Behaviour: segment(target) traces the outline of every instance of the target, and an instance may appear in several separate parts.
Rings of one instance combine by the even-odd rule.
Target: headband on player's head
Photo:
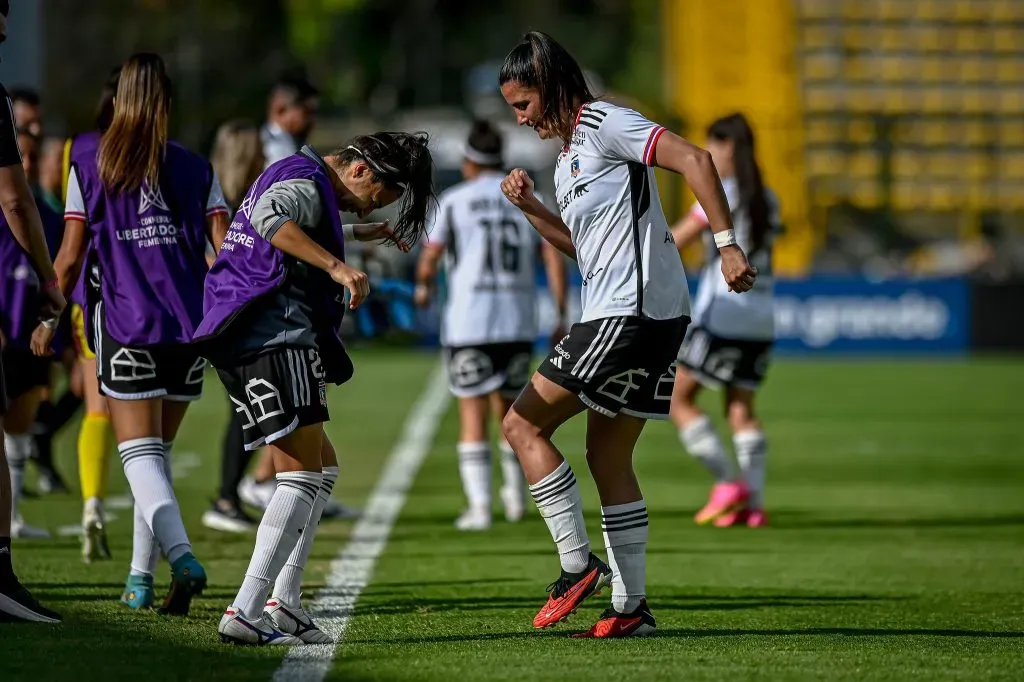
[[[355,151],[364,160],[374,173],[379,176],[388,183],[396,186],[400,188],[404,191],[408,188],[408,183],[391,179],[392,176],[399,171],[393,168],[390,171],[368,156],[364,151],[353,145],[349,145],[345,148]]]
[[[498,166],[502,165],[502,158],[500,154],[488,154],[475,149],[468,142],[463,144],[462,155],[465,159],[482,166]]]

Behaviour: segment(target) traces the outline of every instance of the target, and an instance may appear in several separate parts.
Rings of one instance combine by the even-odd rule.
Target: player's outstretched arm
[[[756,269],[750,266],[743,251],[736,243],[728,202],[710,153],[673,133],[667,131],[658,138],[655,150],[654,165],[677,173],[683,176],[706,214],[721,255],[723,275],[730,289],[738,293],[752,289],[756,276]]]
[[[577,259],[576,251],[571,239],[571,233],[561,218],[546,207],[534,194],[534,183],[524,169],[513,169],[502,182],[501,188],[507,199],[524,213],[529,221],[543,238],[564,254],[575,260]]]

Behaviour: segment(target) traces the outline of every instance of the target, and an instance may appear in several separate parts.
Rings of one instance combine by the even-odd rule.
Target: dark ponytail
[[[543,122],[568,144],[574,124],[575,107],[595,99],[587,83],[581,67],[565,48],[547,34],[539,31],[531,31],[524,35],[522,42],[510,51],[504,61],[499,74],[499,85],[514,81],[526,87],[539,89],[543,108]]]
[[[761,173],[756,160],[754,134],[746,118],[740,112],[716,120],[708,127],[708,136],[717,140],[733,142],[733,161],[742,205],[746,207],[751,223],[752,252],[761,249],[772,229],[768,204]]]
[[[428,135],[424,133],[380,132],[370,135],[358,136],[332,154],[346,164],[360,160],[364,161],[374,174],[374,180],[401,192],[397,219],[391,227],[397,239],[413,245],[425,231],[427,215],[431,205],[435,200],[433,185],[433,162],[428,147]]]

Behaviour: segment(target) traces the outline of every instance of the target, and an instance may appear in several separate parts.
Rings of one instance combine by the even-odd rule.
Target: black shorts
[[[755,390],[762,384],[768,368],[773,343],[769,341],[738,340],[719,337],[700,327],[693,327],[686,336],[677,359],[679,365],[687,369],[701,383],[714,388],[730,386]]]
[[[201,398],[206,362],[191,345],[187,344],[130,348],[122,345],[110,336],[102,324],[102,305],[96,307],[94,329],[97,373],[102,394],[119,400],[136,400],[159,398],[175,401],[193,401]]]
[[[217,371],[242,422],[243,442],[247,450],[253,450],[282,438],[300,427],[329,421],[329,413],[327,408],[325,374],[318,351],[309,348],[297,349],[280,347],[269,350],[232,366],[217,366]]]
[[[49,386],[51,359],[34,355],[30,350],[8,346],[2,350],[2,359],[3,371],[0,375],[6,397],[10,400],[16,399],[35,388]]]
[[[529,381],[533,344],[529,342],[508,342],[469,346],[445,347],[450,389],[453,395],[460,398],[484,396],[497,391],[506,397],[515,398]]]
[[[568,335],[559,342],[538,369],[540,374],[576,394],[587,407],[612,418],[619,413],[649,419],[667,419],[674,382],[674,361],[690,318],[684,317],[668,320],[654,320],[636,317],[614,317],[573,324]]]

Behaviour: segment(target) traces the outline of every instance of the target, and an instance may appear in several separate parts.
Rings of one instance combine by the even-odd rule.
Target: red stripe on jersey
[[[206,215],[207,217],[211,217],[217,215],[229,215],[229,210],[225,207],[213,207],[215,208],[208,209]]]
[[[80,220],[84,221],[87,217],[86,214],[77,212],[70,212],[66,211],[64,215],[64,220]]]
[[[643,156],[643,163],[648,166],[652,165],[658,140],[665,131],[665,127],[657,126],[651,133],[645,148]]]

